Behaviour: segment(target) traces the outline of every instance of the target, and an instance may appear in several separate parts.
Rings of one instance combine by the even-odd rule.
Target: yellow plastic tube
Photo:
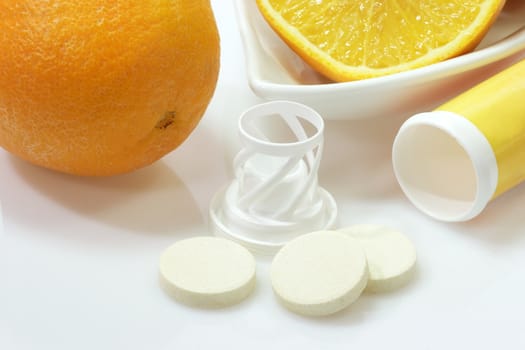
[[[431,112],[421,113],[409,118],[401,127],[395,139],[392,152],[394,172],[403,191],[414,205],[427,214],[437,219],[447,221],[465,221],[477,216],[493,198],[516,186],[525,179],[525,59],[449,101]]]

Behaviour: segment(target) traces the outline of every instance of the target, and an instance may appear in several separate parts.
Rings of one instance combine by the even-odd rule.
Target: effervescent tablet
[[[394,229],[385,226],[361,224],[352,226],[338,230],[359,241],[362,245],[365,252],[368,264],[369,274],[369,279],[366,290],[374,292],[389,291],[400,287],[408,282],[412,276],[415,269],[416,261],[416,251],[414,246],[410,240],[402,233]]]
[[[161,282],[165,290],[177,300],[190,305],[204,307],[219,307],[231,305],[239,302],[246,298],[253,290],[255,285],[255,260],[252,254],[244,247],[234,242],[223,238],[202,236],[178,241],[163,252],[160,259],[160,272]]]
[[[274,291],[279,301],[288,309],[299,314],[311,316],[321,316],[335,313],[347,307],[359,297],[367,283],[367,266],[365,254],[360,244],[348,235],[334,231],[316,231],[298,237],[289,242],[276,254],[271,267],[271,280]]]

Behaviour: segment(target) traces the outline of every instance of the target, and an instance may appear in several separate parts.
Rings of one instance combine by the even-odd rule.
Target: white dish
[[[260,14],[254,0],[235,0],[239,26],[245,50],[248,80],[250,87],[257,96],[270,100],[281,99],[294,101],[306,104],[315,109],[326,119],[357,119],[404,114],[408,117],[412,114],[430,109],[494,74],[498,71],[525,57],[525,1],[512,1],[508,3],[487,35],[475,51],[452,59],[410,71],[377,78],[341,83],[332,83],[315,72],[290,49],[273,31]]]

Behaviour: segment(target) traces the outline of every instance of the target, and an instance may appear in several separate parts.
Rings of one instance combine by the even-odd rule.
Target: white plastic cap
[[[257,252],[268,254],[274,253],[287,242],[299,235],[313,231],[327,229],[334,225],[337,214],[337,208],[333,197],[326,191],[318,186],[317,173],[322,155],[324,123],[320,115],[310,108],[298,103],[286,101],[274,101],[252,107],[242,114],[238,123],[240,137],[244,147],[238,154],[234,160],[235,179],[216,194],[210,204],[210,223],[214,234],[232,239]]]
[[[467,119],[455,113],[444,111],[434,111],[415,115],[408,119],[401,127],[394,141],[392,155],[394,173],[404,193],[416,207],[433,218],[444,221],[466,221],[478,215],[492,198],[496,189],[498,180],[498,166],[491,145],[481,131]]]

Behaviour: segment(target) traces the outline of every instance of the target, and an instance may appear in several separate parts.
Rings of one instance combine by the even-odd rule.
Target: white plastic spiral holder
[[[252,107],[242,114],[238,123],[240,139],[244,147],[237,155],[233,162],[235,178],[231,183],[220,190],[213,198],[210,205],[210,223],[213,234],[234,240],[255,252],[263,254],[273,254],[287,242],[301,234],[333,227],[337,217],[337,207],[332,195],[318,185],[317,174],[322,156],[324,123],[320,115],[312,109],[299,103],[284,101],[273,101]],[[286,141],[275,140],[274,131],[287,129]]]

